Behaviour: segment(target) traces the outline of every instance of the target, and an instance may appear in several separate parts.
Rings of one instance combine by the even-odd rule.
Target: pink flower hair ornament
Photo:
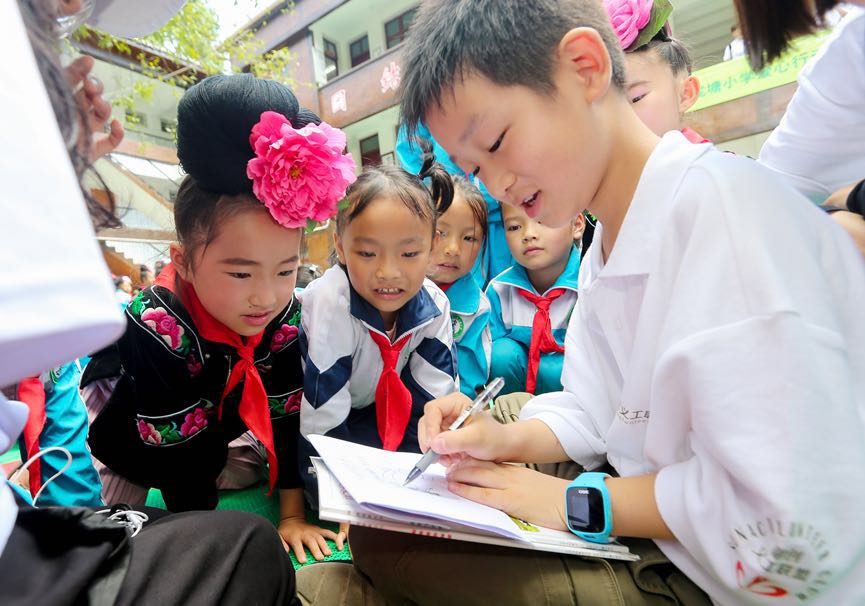
[[[671,35],[668,20],[673,10],[670,0],[603,0],[604,6],[609,16],[613,29],[619,40],[622,49],[626,51],[634,51],[645,45],[663,29],[667,35]]]
[[[322,121],[319,125],[311,123],[299,129],[293,128],[289,120],[279,113],[269,111],[263,113],[259,122],[253,127],[249,142],[256,155],[247,164],[247,175],[253,182],[253,193],[268,209],[273,218],[281,225],[288,228],[313,228],[319,222],[325,221],[335,216],[339,202],[344,198],[347,187],[356,180],[354,161],[349,153],[343,153],[346,143],[346,134]]]

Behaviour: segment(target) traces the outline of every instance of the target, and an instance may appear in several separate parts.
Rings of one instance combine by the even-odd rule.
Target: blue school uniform
[[[27,402],[30,412],[27,428],[19,441],[19,450],[23,461],[39,451],[53,446],[65,448],[71,455],[70,467],[46,486],[40,495],[37,506],[82,506],[97,507],[102,505],[100,478],[93,464],[86,442],[88,427],[87,411],[79,393],[81,366],[77,360],[43,373],[39,378],[45,400],[37,397]],[[52,450],[41,457],[38,464],[30,466],[31,487],[42,486],[67,464],[68,459],[65,453]]]
[[[384,367],[381,351],[370,335],[370,330],[387,337],[380,312],[358,294],[351,285],[344,268],[337,266],[326,271],[322,277],[310,283],[300,297],[302,304],[300,343],[304,368],[304,387],[300,418],[300,435],[322,434],[380,448],[383,444],[377,426],[375,391]],[[399,310],[395,326],[394,343],[410,335],[398,358],[395,369],[411,395],[411,409],[408,424],[398,450],[419,452],[417,425],[426,402],[458,390],[458,381],[449,303],[444,293],[430,280],[425,280],[422,289]],[[315,452],[305,438],[301,443],[301,472],[311,495],[315,495],[315,485],[309,474],[308,456]]]
[[[475,280],[482,289],[486,287],[491,277],[496,276],[514,264],[514,260],[507,245],[500,203],[492,197],[481,182],[475,179],[473,180],[483,194],[488,207],[488,234],[482,251],[471,273]],[[404,169],[415,174],[419,173],[422,163],[422,152],[419,146],[414,144],[407,139],[405,127],[400,127],[396,147],[396,156]],[[417,137],[429,140],[433,147],[433,152],[437,161],[452,175],[466,176],[464,171],[451,161],[446,151],[435,141],[425,125],[420,122],[417,129]]]
[[[490,303],[470,273],[452,283],[445,293],[450,303],[450,311],[455,345],[457,351],[460,391],[473,399],[479,390],[488,382],[492,345],[491,335],[489,327]]]
[[[532,328],[536,307],[519,293],[518,288],[537,295],[545,295],[555,289],[564,289],[565,293],[553,301],[549,310],[552,334],[557,344],[563,346],[568,322],[577,300],[577,281],[580,264],[579,250],[574,245],[564,271],[546,293],[538,293],[532,285],[523,267],[516,264],[492,279],[486,291],[491,306],[490,327],[493,342],[490,376],[502,376],[505,380],[504,394],[526,390],[526,377],[528,365],[528,354],[532,336]],[[535,394],[562,390],[561,377],[564,356],[560,352],[541,353]]]

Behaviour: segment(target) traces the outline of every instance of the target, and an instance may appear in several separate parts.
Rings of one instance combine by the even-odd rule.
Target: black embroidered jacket
[[[231,370],[238,359],[237,352],[229,346],[204,340],[197,332],[191,317],[178,298],[163,286],[153,286],[141,292],[126,309],[128,325],[126,332],[116,344],[96,354],[86,370],[81,384],[119,375],[119,381],[107,404],[91,426],[89,441],[94,456],[114,471],[139,484],[158,488],[180,490],[190,486],[213,486],[226,461],[228,443],[248,430],[238,414],[242,382],[224,399],[220,419],[219,402]],[[261,342],[255,350],[255,363],[267,392],[278,462],[278,487],[284,489],[302,486],[297,461],[297,446],[303,379],[298,340],[300,305],[294,299],[265,329]]]

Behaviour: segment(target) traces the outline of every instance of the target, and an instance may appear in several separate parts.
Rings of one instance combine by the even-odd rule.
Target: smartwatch
[[[608,543],[614,540],[610,535],[612,528],[612,517],[610,500],[605,481],[610,476],[606,473],[592,472],[585,472],[580,475],[567,487],[565,496],[566,506],[566,517],[569,530],[579,537],[587,541],[598,543]]]

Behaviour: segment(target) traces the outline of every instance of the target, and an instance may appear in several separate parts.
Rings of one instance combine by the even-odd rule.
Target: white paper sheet
[[[314,434],[309,439],[336,478],[354,500],[372,510],[388,514],[403,512],[441,519],[521,540],[519,529],[512,519],[501,511],[466,499],[450,492],[447,488],[444,468],[436,464],[429,467],[426,472],[408,486],[401,486],[409,471],[422,455],[412,453],[390,452]]]

